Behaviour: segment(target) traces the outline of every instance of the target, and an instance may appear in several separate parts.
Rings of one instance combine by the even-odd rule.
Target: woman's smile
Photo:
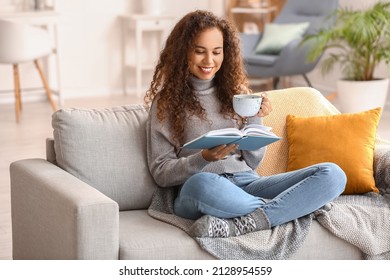
[[[194,47],[189,51],[188,55],[188,59],[189,71],[195,76],[200,79],[211,79],[216,73],[220,68],[222,64],[224,56],[223,51],[223,37],[222,33],[219,29],[215,28],[210,28],[201,32],[195,40]]]
[[[200,67],[200,68],[204,73],[208,74],[212,71],[213,67]]]

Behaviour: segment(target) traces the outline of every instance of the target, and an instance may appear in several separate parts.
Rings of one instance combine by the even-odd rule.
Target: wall
[[[142,12],[142,2],[137,0],[120,0],[112,1],[106,0],[92,1],[66,0],[68,1],[59,1],[58,10],[63,15],[64,19],[62,30],[62,38],[61,42],[62,52],[63,86],[66,96],[72,96],[82,94],[97,94],[122,93],[122,55],[121,51],[122,35],[121,23],[119,15]],[[184,1],[180,0],[163,0],[162,12],[175,15],[177,19],[190,10],[197,8],[209,9],[209,1],[205,0],[188,0]],[[150,50],[154,52],[158,52],[158,50]],[[214,4],[219,1],[213,0]]]
[[[62,84],[64,98],[108,94],[117,93],[122,94],[122,77],[121,28],[119,16],[125,14],[142,12],[142,2],[137,0],[56,0],[57,8],[61,15],[60,36]],[[162,12],[174,15],[177,19],[189,11],[198,8],[211,10],[220,15],[224,15],[224,6],[228,3],[223,0],[160,0],[164,3]],[[308,75],[315,87],[324,92],[331,92],[335,90],[336,80],[340,77],[340,73],[336,70],[328,75],[322,76],[318,68]],[[39,79],[33,65],[23,65],[21,76],[23,86],[39,85]],[[12,68],[8,66],[0,66],[0,91],[13,88]],[[340,0],[341,6],[362,7],[375,3],[376,0]],[[292,85],[306,85],[301,77],[291,77]],[[13,3],[17,0],[0,0],[0,13],[2,8],[8,8],[7,3]],[[382,76],[390,76],[387,70],[383,65],[377,73]],[[9,102],[13,102],[12,94],[9,94]],[[0,94],[0,102],[4,101],[3,94]]]
[[[142,12],[142,1],[136,0],[56,0],[57,11],[61,14],[60,35],[61,66],[63,95],[65,99],[71,97],[98,95],[115,93],[119,94],[123,93],[122,83],[122,54],[121,50],[122,34],[120,15]],[[222,16],[224,0],[161,0],[163,4],[163,12],[173,15],[177,18],[194,9],[210,9]],[[13,89],[12,67],[3,65],[0,68],[0,102],[13,102],[12,93],[2,94],[1,90]],[[33,65],[22,65],[21,73],[22,87],[32,87],[41,85]],[[9,8],[9,4],[14,4],[16,0],[0,0],[0,14]],[[31,95],[27,92],[23,95],[28,99]]]
[[[118,15],[134,10],[132,3],[137,1],[118,0],[114,1],[104,0],[95,1],[89,0],[56,0],[57,10],[61,15],[59,30],[59,45],[61,57],[61,62],[60,66],[62,75],[61,83],[64,97],[89,95],[90,94],[104,94],[110,92],[119,90],[121,83],[121,33]],[[23,64],[21,67],[21,79],[22,87],[32,87],[40,85],[40,81],[32,64]],[[6,89],[13,88],[12,75],[10,66],[1,66],[0,85],[0,89]],[[28,92],[22,95],[28,99]]]
[[[62,75],[62,85],[65,96],[100,94],[104,94],[112,92],[119,92],[121,85],[121,28],[119,15],[123,14],[134,9],[129,1],[123,0],[110,1],[104,0],[95,1],[87,0],[67,0],[65,1],[58,1],[58,10],[62,16],[62,20],[60,28],[61,65]]]

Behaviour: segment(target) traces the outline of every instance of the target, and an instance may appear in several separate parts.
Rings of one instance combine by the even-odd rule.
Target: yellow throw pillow
[[[373,161],[376,132],[380,117],[381,111],[381,107],[367,111],[353,114],[341,114],[328,116],[310,117],[300,117],[288,115],[286,120],[287,130],[287,138],[289,147],[288,166],[288,171],[295,170],[318,163],[325,162],[332,162],[337,164],[343,169],[347,176],[347,183],[344,194],[359,194],[373,191],[379,192],[375,185],[373,170]]]

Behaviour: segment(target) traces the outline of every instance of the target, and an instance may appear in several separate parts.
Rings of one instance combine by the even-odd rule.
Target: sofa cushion
[[[310,116],[333,115],[340,112],[316,89],[308,87],[295,87],[293,88],[281,89],[269,91],[267,93],[272,103],[273,112],[264,118],[264,124],[273,128],[273,132],[282,138],[282,139],[268,146],[265,157],[261,165],[257,170],[259,174],[266,176],[286,172],[288,159],[288,146],[286,126],[286,117],[290,114],[302,116]]]
[[[374,151],[377,127],[380,118],[381,108],[353,114],[342,114],[330,116],[310,117],[299,117],[291,115],[287,116],[287,136],[289,144],[289,148],[288,171],[303,168],[313,164],[324,162],[332,162],[337,164],[343,169],[347,176],[347,183],[344,194],[357,194],[369,192],[379,192],[375,185],[373,169]]]
[[[177,227],[153,218],[148,214],[147,210],[135,210],[133,211],[124,211],[120,212],[119,247],[119,258],[123,260],[138,259],[138,260],[155,259],[155,260],[170,259],[176,260],[183,259],[189,260],[190,259],[216,259],[206,251],[202,249],[196,241],[185,232]]]
[[[146,161],[146,130],[145,126],[148,113],[143,105],[129,105],[125,106],[105,109],[86,109],[76,108],[62,109],[54,113],[52,117],[52,124],[55,144],[56,162],[62,168],[100,191],[118,203],[120,210],[145,209],[150,205],[152,194],[156,186],[149,172]]]
[[[200,245],[195,240],[182,230],[174,226],[155,219],[148,215],[147,210],[138,210],[134,211],[124,211],[120,212],[119,247],[119,258],[122,260],[142,260],[153,259],[157,260],[166,259],[172,259],[176,260],[183,259],[199,259],[203,260],[216,258],[200,247]],[[337,237],[313,219],[309,234],[304,243],[291,258],[292,259],[362,259],[362,253],[358,248],[343,240]]]
[[[283,24],[273,23],[269,23],[265,25],[263,34],[259,42],[255,48],[255,54],[277,54],[287,45],[292,41],[296,39],[301,38],[309,27],[309,22],[301,22],[299,23],[293,23]]]

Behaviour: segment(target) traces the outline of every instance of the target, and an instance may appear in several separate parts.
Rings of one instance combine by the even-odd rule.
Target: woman
[[[174,211],[178,216],[195,220],[193,232],[197,236],[223,237],[240,235],[250,231],[267,229],[306,215],[320,208],[341,194],[345,188],[346,177],[343,171],[335,164],[325,163],[312,166],[297,171],[265,177],[259,176],[255,171],[263,159],[266,147],[256,151],[240,151],[236,145],[222,145],[211,149],[193,150],[181,148],[183,144],[211,130],[232,127],[242,128],[244,120],[235,113],[232,106],[233,95],[250,92],[241,57],[239,37],[235,29],[228,21],[219,18],[207,11],[195,11],[184,16],[176,25],[169,36],[159,58],[150,87],[145,97],[146,103],[151,104],[147,130],[148,158],[149,169],[157,184],[162,187],[178,186],[180,191],[174,203]],[[269,99],[264,95],[260,111],[256,116],[248,118],[247,123],[262,123],[262,118],[270,113],[272,109]]]

